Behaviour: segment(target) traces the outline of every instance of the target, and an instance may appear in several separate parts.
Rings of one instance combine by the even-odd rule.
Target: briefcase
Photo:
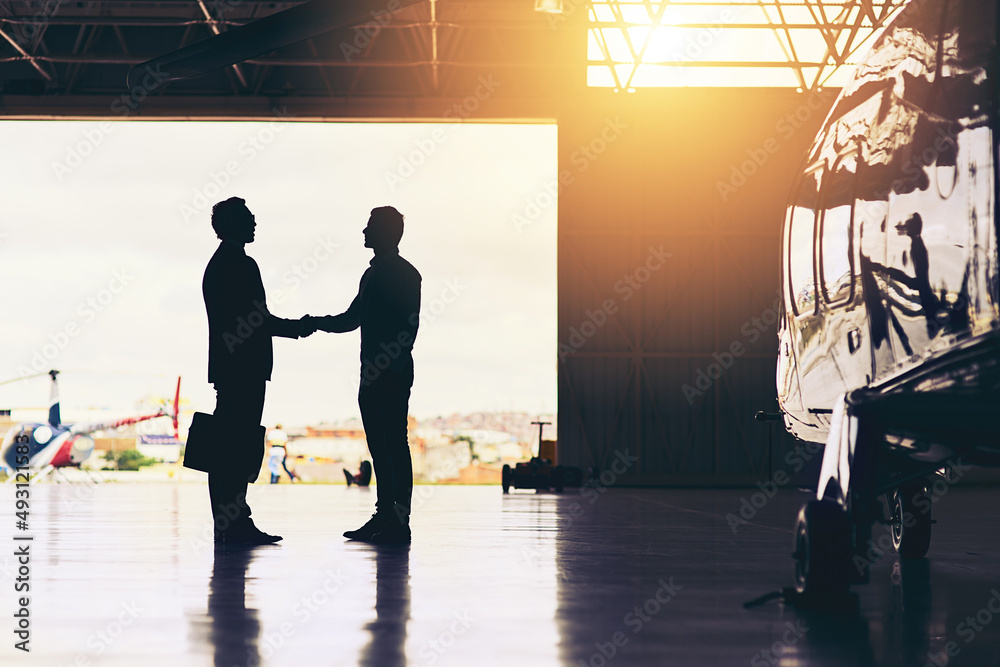
[[[238,428],[226,425],[213,414],[195,412],[185,446],[184,467],[210,473],[225,470],[244,470],[249,484],[253,483],[258,477],[264,454],[265,427],[260,425]]]
[[[189,468],[205,472],[212,472],[217,470],[221,452],[223,434],[217,425],[217,421],[214,415],[200,412],[195,412],[187,437],[183,466]]]

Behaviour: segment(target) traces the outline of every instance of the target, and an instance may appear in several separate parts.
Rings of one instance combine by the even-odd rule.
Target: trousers
[[[223,432],[222,437],[229,441],[219,443],[232,459],[224,469],[209,473],[209,493],[216,532],[223,532],[235,525],[245,524],[250,518],[251,512],[246,499],[248,483],[256,479],[263,460],[264,448],[260,425],[264,403],[266,383],[263,379],[259,381],[215,382],[217,400],[214,415]]]
[[[408,525],[409,520],[413,482],[412,463],[407,436],[408,399],[410,395],[411,381],[405,376],[386,371],[370,382],[363,381],[359,393],[359,403],[363,424],[377,482],[377,494],[376,511],[382,514],[390,513],[404,525]]]

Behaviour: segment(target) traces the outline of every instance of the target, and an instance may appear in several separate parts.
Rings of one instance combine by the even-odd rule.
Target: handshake
[[[306,337],[311,335],[321,328],[325,317],[319,317],[308,315],[306,315],[298,320],[299,326],[299,337]]]

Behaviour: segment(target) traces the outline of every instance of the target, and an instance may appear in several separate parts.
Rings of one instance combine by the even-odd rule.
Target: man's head
[[[363,231],[365,238],[365,247],[371,248],[376,252],[397,248],[403,233],[403,215],[392,206],[382,206],[372,210],[366,227]]]
[[[247,207],[244,199],[237,197],[232,197],[218,203],[213,207],[211,219],[212,225],[217,235],[221,240],[237,243],[251,243],[254,239],[254,230],[256,225],[254,216]]]

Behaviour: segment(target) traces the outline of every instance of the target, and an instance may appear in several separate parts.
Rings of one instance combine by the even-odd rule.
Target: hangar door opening
[[[283,318],[340,313],[349,306],[372,257],[361,235],[371,208],[391,204],[406,216],[400,253],[422,273],[421,321],[414,351],[416,372],[410,403],[412,448],[418,476],[426,480],[465,479],[484,481],[505,462],[523,461],[538,438],[532,420],[556,421],[556,128],[554,124],[296,122],[278,115],[271,121],[11,121],[0,124],[4,154],[0,174],[5,193],[0,246],[9,287],[1,299],[9,320],[1,335],[5,356],[2,379],[61,369],[63,418],[69,421],[133,414],[137,404],[172,386],[162,378],[182,376],[182,417],[214,408],[214,393],[207,381],[207,323],[201,289],[203,271],[219,242],[210,225],[212,204],[230,197],[242,197],[256,217],[256,239],[245,251],[259,263],[270,311]],[[334,480],[367,456],[358,410],[359,338],[358,331],[338,335],[319,332],[304,340],[275,339],[275,363],[262,422],[269,428],[280,422],[293,436],[293,453],[308,460],[336,462]],[[0,388],[0,407],[25,408],[45,403],[45,379],[35,395],[24,382]]]

